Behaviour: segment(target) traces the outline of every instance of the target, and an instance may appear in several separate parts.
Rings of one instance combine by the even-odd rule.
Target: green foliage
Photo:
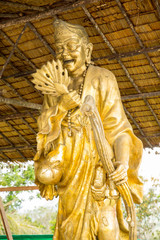
[[[3,198],[4,207],[12,234],[20,235],[23,234],[50,234],[54,233],[55,226],[56,220],[56,212],[54,208],[48,207],[50,208],[40,207],[35,209],[26,213],[28,214],[21,214],[17,212],[21,206],[22,201],[19,196],[20,196],[21,191],[15,192],[7,192]],[[20,169],[18,165],[14,165],[10,168],[3,168],[2,173],[0,176],[0,185],[4,187],[20,186],[31,185],[34,183],[34,169],[32,165],[27,165],[27,169],[21,168]],[[0,220],[0,235],[6,234],[5,233],[2,222]],[[41,194],[37,193],[37,198],[39,198]],[[30,200],[34,197],[30,196]]]
[[[12,167],[6,170],[6,169],[3,170],[3,174],[0,175],[0,185],[4,187],[11,187],[16,186],[16,187],[20,186],[31,185],[34,183],[34,170],[32,165],[28,165],[26,170],[22,168],[21,170],[19,167],[19,165],[13,165]],[[7,210],[13,211],[14,210],[20,208],[22,202],[23,201],[18,198],[20,192],[18,191],[14,192],[8,192],[6,195],[3,199],[3,201],[5,204],[9,202],[13,202],[12,203],[11,205],[5,205],[7,206]]]
[[[50,221],[50,229],[53,234],[54,234],[56,223],[56,218],[54,218],[54,219]]]
[[[16,212],[12,213],[10,212],[6,214],[7,216],[8,221],[11,231],[12,234],[18,235],[29,234],[27,235],[34,234],[45,234],[46,232],[46,231],[45,227],[36,222],[33,222],[32,219],[22,216]],[[5,235],[4,227],[3,226],[1,221],[0,223],[0,235]]]
[[[159,232],[160,226],[160,180],[152,178],[151,180],[152,184],[152,185],[146,193],[144,194],[143,203],[139,205],[137,205],[137,222],[138,238],[142,240],[159,240],[160,238],[160,230]],[[148,184],[148,182],[149,181],[145,180],[145,184]]]
[[[1,186],[19,186],[29,184],[34,182],[34,171],[33,166],[29,165],[28,165],[26,170],[22,169],[20,169],[18,165],[14,165],[5,173],[1,177],[1,183],[0,181]]]
[[[40,207],[31,211],[27,211],[29,212],[24,216],[28,218],[30,218],[35,222],[42,226],[44,226],[45,229],[47,234],[51,234],[54,233],[56,222],[56,218],[57,212],[54,208],[50,207]]]

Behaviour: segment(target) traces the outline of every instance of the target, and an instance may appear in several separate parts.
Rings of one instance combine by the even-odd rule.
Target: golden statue
[[[51,200],[55,196],[59,196],[59,202],[56,227],[53,240],[136,240],[136,229],[134,203],[141,203],[143,193],[142,189],[143,185],[138,176],[138,171],[141,159],[143,146],[141,142],[134,134],[132,128],[125,115],[123,108],[119,91],[115,77],[109,70],[96,66],[91,62],[92,44],[89,43],[88,36],[85,30],[82,26],[70,24],[58,19],[54,21],[55,35],[54,33],[57,60],[47,64],[33,74],[35,87],[44,93],[44,99],[41,116],[38,119],[39,132],[37,136],[37,152],[34,159],[35,163],[35,169],[36,183],[39,187],[41,196]],[[122,197],[126,206],[128,225],[123,217],[123,213],[121,201]]]

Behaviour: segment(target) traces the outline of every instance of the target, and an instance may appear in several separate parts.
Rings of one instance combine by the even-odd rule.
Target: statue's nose
[[[68,49],[65,47],[63,47],[63,51],[62,54],[63,56],[67,56],[68,54]]]

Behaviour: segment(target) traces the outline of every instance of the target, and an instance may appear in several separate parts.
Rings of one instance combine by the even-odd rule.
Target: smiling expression
[[[64,68],[66,68],[68,71],[70,75],[78,75],[79,73],[84,71],[86,67],[85,65],[86,59],[86,44],[83,43],[83,40],[78,38],[78,37],[74,36],[74,37],[71,38],[71,37],[64,39],[61,41],[56,42],[56,51],[57,59],[59,59],[62,61]]]

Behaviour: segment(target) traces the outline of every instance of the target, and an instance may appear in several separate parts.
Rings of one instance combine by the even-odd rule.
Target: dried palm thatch
[[[36,140],[37,126],[36,121],[43,99],[41,92],[34,88],[31,75],[37,68],[41,68],[48,61],[52,61],[55,57],[54,42],[53,35],[54,31],[53,22],[55,16],[72,23],[79,24],[85,27],[89,35],[90,41],[94,44],[94,49],[92,57],[95,64],[108,69],[112,71],[116,76],[122,97],[123,105],[129,120],[133,127],[135,133],[143,142],[145,147],[154,147],[159,145],[160,141],[160,48],[160,8],[158,0],[92,0],[51,0],[47,1],[43,0],[2,0],[0,3],[0,69],[0,135],[0,161],[26,161],[32,159],[35,153],[36,147]]]

